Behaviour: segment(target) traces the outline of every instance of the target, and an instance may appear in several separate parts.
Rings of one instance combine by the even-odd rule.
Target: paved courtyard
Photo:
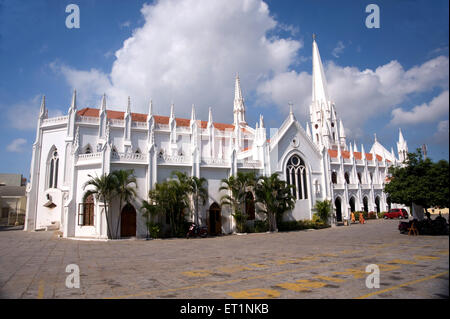
[[[261,297],[280,298],[449,298],[449,236],[412,236],[402,235],[397,231],[398,220],[372,220],[363,225],[356,224],[320,230],[301,231],[269,234],[265,233],[226,236],[202,239],[124,240],[102,242],[73,240],[59,238],[52,232],[24,232],[20,230],[0,230],[0,298],[257,298]],[[80,288],[66,288],[66,267],[69,263],[78,265],[80,272]],[[366,267],[370,264],[376,264],[380,271],[380,288],[366,288]]]

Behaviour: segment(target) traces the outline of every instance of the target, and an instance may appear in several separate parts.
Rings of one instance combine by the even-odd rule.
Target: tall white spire
[[[213,123],[212,113],[212,109],[213,108],[209,107],[208,121],[208,125],[212,125]]]
[[[174,103],[172,103],[170,109],[170,117],[172,120],[175,116],[174,115]]]
[[[101,102],[101,105],[100,112],[102,112],[106,111],[106,94],[103,94]]]
[[[75,110],[76,110],[77,107],[76,102],[76,91],[74,88],[72,99],[71,105],[69,109],[69,112]]]
[[[39,115],[41,118],[45,116],[46,110],[46,104],[45,95],[43,95],[41,102],[40,111]]]
[[[312,76],[313,80],[312,95],[312,102],[316,101],[320,103],[322,102],[327,103],[329,100],[326,80],[321,59],[319,51],[317,44],[315,40],[315,35],[313,35],[313,52],[312,57],[313,69]]]
[[[397,148],[400,162],[405,162],[403,161],[407,160],[408,154],[408,148],[407,143],[403,136],[401,129],[399,129],[399,140],[397,143]]]
[[[239,75],[237,74],[236,73],[235,86],[235,90],[234,107],[233,111],[234,115],[234,125],[242,123],[244,124],[246,123],[245,118],[245,106],[241,88],[240,83]]]
[[[130,96],[128,96],[128,99],[126,112],[127,114],[131,114],[131,103]]]
[[[196,119],[195,107],[193,103],[192,105],[191,116],[191,122],[195,121]]]

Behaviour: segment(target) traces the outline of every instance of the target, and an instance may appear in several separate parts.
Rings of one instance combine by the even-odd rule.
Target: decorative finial
[[[316,39],[316,34],[314,33],[313,32],[312,37],[313,41],[317,40]]]

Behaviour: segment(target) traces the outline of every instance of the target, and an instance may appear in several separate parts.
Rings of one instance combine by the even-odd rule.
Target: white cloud
[[[344,52],[345,47],[344,43],[342,41],[338,41],[337,46],[333,49],[332,54],[334,57],[339,58],[340,54]]]
[[[424,103],[420,105],[413,107],[411,111],[406,111],[401,108],[395,108],[392,112],[393,117],[390,123],[393,124],[411,124],[428,123],[435,122],[445,116],[448,117],[449,107],[449,92],[450,91],[446,90],[436,97],[429,103]]]
[[[13,128],[24,131],[29,130],[35,130],[37,126],[38,121],[38,117],[41,103],[42,95],[37,95],[32,98],[17,103],[9,106],[7,108],[8,110],[6,116],[8,120],[8,125]],[[64,115],[60,110],[49,110],[49,117],[58,116]],[[1,107],[5,109],[6,107]]]
[[[17,152],[19,153],[24,151],[24,148],[23,148],[27,141],[25,139],[21,138],[16,138],[18,139],[14,139],[7,147],[7,151],[12,152]]]
[[[446,146],[448,149],[449,137],[449,120],[447,119],[448,120],[443,120],[438,123],[438,125],[437,130],[433,136],[433,142],[438,144],[442,144]]]
[[[125,109],[127,95],[131,96],[132,110],[136,112],[147,112],[147,106],[150,98],[154,101],[155,111],[161,114],[168,114],[168,105],[174,101],[176,116],[189,116],[192,103],[196,104],[197,114],[207,114],[208,107],[213,107],[214,117],[217,121],[231,121],[234,93],[234,76],[239,71],[243,90],[245,95],[254,90],[259,83],[271,75],[287,71],[292,62],[296,60],[297,52],[302,45],[300,41],[267,36],[268,32],[280,27],[295,33],[295,29],[279,24],[270,14],[267,4],[259,0],[230,0],[210,1],[189,0],[183,1],[163,0],[151,5],[145,5],[140,9],[145,21],[143,26],[134,30],[132,36],[124,41],[122,48],[115,53],[116,59],[109,75],[95,69],[87,71],[74,69],[63,64],[55,64],[54,69],[60,71],[66,78],[70,86],[78,88],[80,105],[87,103],[98,105],[102,94],[106,91],[108,108]]]
[[[406,100],[411,94],[425,92],[437,87],[444,89],[448,89],[449,65],[448,57],[440,56],[405,71],[399,62],[394,61],[379,67],[374,70],[361,70],[355,67],[343,67],[331,62],[325,64],[325,71],[328,84],[329,95],[336,105],[338,116],[343,119],[348,137],[355,138],[361,137],[366,122],[370,119],[385,114]],[[266,103],[274,102],[283,112],[287,112],[287,101],[293,101],[296,115],[302,122],[308,119],[309,106],[311,102],[311,75],[303,72],[299,74],[293,71],[278,74],[266,82],[259,85],[258,92],[261,99]]]

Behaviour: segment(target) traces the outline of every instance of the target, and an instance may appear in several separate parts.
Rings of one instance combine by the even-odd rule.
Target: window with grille
[[[294,185],[295,188],[292,191],[297,200],[308,199],[307,184],[307,180],[306,167],[304,161],[297,155],[293,155],[288,161],[286,168],[286,182],[290,185]]]

